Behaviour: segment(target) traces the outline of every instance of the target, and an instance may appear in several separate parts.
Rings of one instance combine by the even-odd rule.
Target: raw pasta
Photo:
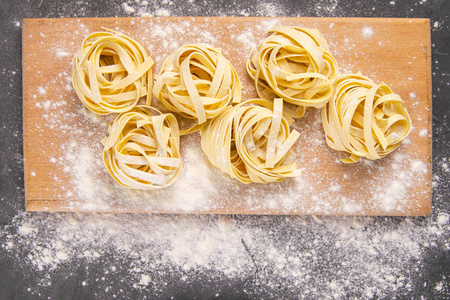
[[[333,149],[350,153],[350,157],[341,160],[346,163],[356,162],[362,157],[372,160],[384,157],[398,147],[403,140],[408,136],[411,128],[411,120],[403,102],[399,95],[393,93],[389,86],[383,83],[376,84],[371,80],[358,73],[339,76],[334,83],[334,93],[331,101],[322,110],[322,122],[326,137],[327,144]]]
[[[136,105],[141,97],[147,96],[146,104],[150,106],[152,83],[152,67],[154,63],[142,45],[133,39],[117,32],[95,32],[86,37],[72,61],[72,81],[75,92],[86,107],[98,114],[121,113],[129,110]]]
[[[237,74],[234,68],[228,60],[221,54],[221,50],[206,44],[197,44],[186,45],[178,49],[164,60],[160,71],[156,79],[153,91],[154,96],[161,101],[166,108],[187,118],[195,119],[199,125],[203,124],[209,119],[213,118],[220,114],[231,102],[236,103],[240,102],[241,98],[241,91],[242,87]],[[197,126],[193,131],[201,126]]]
[[[332,83],[335,78],[337,70],[337,64],[334,58],[330,53],[327,43],[321,33],[317,29],[283,26],[276,26],[268,32],[272,34],[259,45],[256,53],[251,52],[247,59],[246,65],[248,74],[254,79],[257,92],[260,98],[269,100],[280,97],[286,102],[296,105],[296,118],[303,117],[306,107],[321,108],[328,102],[332,93]]]
[[[249,100],[233,107],[229,107],[204,127],[201,131],[201,147],[211,163],[232,177],[246,184],[251,182],[262,183],[281,181],[288,177],[300,176],[300,172],[294,161],[292,147],[300,134],[294,130],[290,133],[289,126],[294,119],[287,113],[283,111],[283,99],[277,98],[273,101],[258,99]]]
[[[108,130],[109,136],[102,141],[104,145],[103,159],[106,167],[113,178],[120,184],[129,188],[146,190],[162,188],[169,186],[179,177],[182,165],[179,151],[180,139],[178,124],[173,114],[162,114],[152,107],[137,105],[128,112],[120,114],[111,124]]]

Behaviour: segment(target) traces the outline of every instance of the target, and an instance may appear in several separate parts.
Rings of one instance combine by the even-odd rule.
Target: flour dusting
[[[322,217],[256,217],[244,218],[229,216],[196,216],[112,214],[101,215],[85,214],[25,214],[15,217],[14,225],[19,231],[15,234],[1,231],[1,247],[9,253],[15,253],[21,256],[22,263],[27,265],[30,271],[42,274],[41,281],[32,283],[31,293],[47,290],[53,273],[68,262],[85,262],[90,264],[107,263],[103,268],[114,273],[117,264],[128,260],[133,262],[126,274],[128,281],[134,282],[136,290],[146,286],[153,294],[169,289],[164,280],[170,273],[180,277],[188,284],[205,276],[213,280],[229,279],[240,280],[249,277],[260,283],[249,287],[247,294],[252,294],[270,290],[273,297],[278,297],[286,293],[300,292],[315,298],[323,298],[332,293],[335,298],[345,297],[348,292],[355,293],[368,300],[373,294],[384,298],[393,292],[406,293],[411,291],[417,279],[410,271],[423,263],[422,253],[434,244],[449,243],[448,215],[442,213],[436,221],[411,218],[393,219]],[[81,287],[97,284],[92,280],[80,282]],[[364,285],[356,285],[352,282],[364,282]],[[283,281],[283,289],[276,288]],[[317,269],[320,265],[321,270],[318,278]],[[282,234],[288,228],[288,235]]]
[[[362,30],[362,36],[365,38],[371,38],[373,36],[374,32],[372,28],[373,27],[365,26],[364,26]]]

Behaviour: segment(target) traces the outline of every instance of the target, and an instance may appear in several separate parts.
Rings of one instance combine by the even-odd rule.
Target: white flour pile
[[[207,280],[214,282],[221,280],[250,281],[246,288],[248,294],[268,293],[272,298],[302,295],[307,298],[342,298],[351,295],[364,299],[412,293],[418,284],[426,284],[428,260],[434,259],[425,253],[450,250],[449,217],[448,213],[438,213],[432,218],[360,218],[318,217],[210,216],[137,215],[131,214],[112,215],[55,213],[19,214],[11,227],[1,231],[0,239],[4,250],[17,257],[21,267],[33,273],[38,273],[41,280],[29,283],[30,292],[45,294],[50,290],[54,274],[70,277],[72,266],[93,264],[104,270],[107,280],[99,278],[82,279],[81,286],[98,285],[97,280],[104,280],[101,285],[107,298],[121,297],[121,292],[114,288],[123,277],[137,289],[144,289],[154,295],[167,294],[171,287],[168,278],[176,278],[188,284]],[[444,294],[449,292],[446,278],[442,278],[443,285],[435,288]],[[119,266],[126,269],[115,270]]]
[[[431,288],[438,299],[450,295],[449,277],[436,278],[431,272],[441,263],[434,255],[450,251],[450,220],[448,200],[441,195],[449,195],[450,160],[440,156],[433,172],[434,205],[432,217],[418,218],[241,216],[43,213],[18,213],[11,224],[0,227],[0,245],[3,255],[16,258],[16,268],[31,276],[25,288],[30,294],[51,299],[53,282],[69,280],[80,289],[88,289],[100,298],[143,298],[148,295],[168,297],[175,281],[179,287],[200,286],[218,287],[211,297],[221,297],[220,282],[240,283],[245,293],[250,297],[265,293],[270,298],[341,299],[395,298],[405,295],[420,299],[416,291],[418,286]],[[64,145],[64,155],[49,155],[48,160],[73,178],[75,189],[58,196],[63,199],[78,198],[99,200],[83,202],[83,209],[107,209],[123,200],[135,199],[137,208],[147,203],[138,202],[140,192],[123,191],[111,180],[104,182],[100,143],[88,142],[101,140],[105,131],[82,131],[78,125],[105,129],[111,118],[98,119],[85,112],[61,114],[69,104],[65,99],[50,99],[39,103],[35,109],[41,113],[49,128],[57,128],[65,134],[70,134],[78,141]],[[204,157],[194,145],[197,141],[195,137],[186,137],[183,150],[186,155],[184,177],[168,197],[174,200],[166,208],[180,207],[186,212],[212,206],[206,199],[230,188],[227,180],[199,185],[197,174],[211,173],[203,178],[222,176],[205,165]],[[238,3],[227,9],[204,8],[203,1],[191,0],[183,2],[182,8],[170,0],[152,2],[138,0],[121,3],[117,8],[128,16],[175,16],[186,10],[195,15],[281,16],[289,13],[279,2],[263,1],[251,10]],[[388,176],[388,184],[378,187],[373,194],[373,203],[388,212],[401,210],[406,190],[418,180],[425,180],[424,158],[407,155],[401,147],[393,156]],[[268,197],[268,201],[260,203],[257,188],[249,189],[246,206],[267,208],[281,206],[288,210],[295,204],[289,201],[297,193],[316,193],[308,189],[309,183],[324,180],[308,173],[296,182],[305,188],[286,189],[284,198]],[[311,124],[295,124],[310,133],[308,140],[300,141],[325,150],[318,114],[310,113]],[[36,92],[36,97],[45,97],[51,85],[58,83],[62,91],[71,91],[69,73],[60,73],[54,81],[42,85]],[[329,199],[343,187],[331,183],[315,200],[317,211],[327,213]],[[319,16],[338,16],[337,0],[315,2],[311,8]],[[255,45],[254,30],[249,29],[233,37],[248,50]],[[70,60],[76,46],[63,44],[54,51],[56,59]],[[342,199],[342,213],[359,213],[363,208],[352,199]],[[153,27],[151,32],[142,32],[144,44],[146,34],[163,37],[178,29]],[[377,34],[372,27],[363,27],[360,36],[365,39],[376,38]],[[165,52],[180,47],[180,41],[169,40],[163,46]],[[382,176],[379,168],[369,162],[360,166]],[[62,118],[79,118],[74,128],[60,122]],[[421,138],[427,138],[430,133],[424,128],[414,128]],[[205,29],[203,39],[214,42],[214,35]],[[419,100],[414,91],[407,91],[411,102]],[[108,201],[111,195],[119,195],[114,204]],[[79,36],[89,32],[81,26]],[[80,278],[72,279],[74,274],[87,274]],[[31,177],[40,176],[34,170],[30,170]],[[438,283],[430,287],[429,277]],[[187,202],[192,197],[201,201]],[[163,57],[154,57],[157,64]],[[340,45],[329,45],[336,50]],[[96,270],[91,277],[90,268]]]

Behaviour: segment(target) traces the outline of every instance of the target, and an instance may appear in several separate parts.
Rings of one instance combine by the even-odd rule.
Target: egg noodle
[[[321,108],[328,102],[332,94],[332,83],[337,73],[337,64],[334,58],[330,53],[327,43],[321,33],[317,29],[283,26],[276,26],[268,32],[272,34],[262,42],[255,53],[251,52],[247,59],[246,67],[248,73],[255,81],[255,87],[260,98],[268,100],[280,98],[289,103],[296,105],[296,118],[302,117],[307,107]]]
[[[372,160],[384,157],[398,147],[403,140],[407,137],[411,129],[411,122],[410,117],[400,96],[393,93],[390,87],[383,83],[376,84],[371,80],[360,73],[355,74],[340,75],[333,84],[334,92],[332,99],[322,110],[322,124],[325,132],[327,144],[333,149],[350,153],[350,157],[341,160],[346,163],[356,162],[362,157]]]
[[[128,111],[137,104],[140,98],[146,96],[146,104],[150,106],[151,100],[152,80],[152,73],[151,68],[154,62],[142,45],[133,39],[115,31],[109,30],[111,32],[94,32],[85,38],[72,61],[72,80],[74,89],[77,95],[86,107],[95,113],[100,114],[119,113]]]
[[[289,127],[294,120],[287,112],[283,113],[283,100],[277,97],[273,102],[261,99],[253,99],[228,108],[201,130],[201,147],[211,163],[232,177],[244,183],[249,183],[253,182],[262,183],[281,181],[288,177],[300,176],[300,172],[297,168],[293,158],[294,154],[291,148],[300,135],[296,130],[290,131]]]
[[[206,44],[200,43],[182,46],[164,60],[159,73],[156,77],[156,80],[153,91],[154,96],[169,110],[178,113],[184,117],[196,120],[198,125],[202,125],[208,120],[213,118],[220,114],[226,107],[232,103],[239,103],[241,100],[241,91],[242,87],[235,69],[227,59],[222,55],[221,50]],[[195,127],[182,132],[183,134],[197,130],[202,126],[195,126]]]
[[[135,189],[155,189],[169,186],[179,177],[182,164],[179,151],[180,139],[178,123],[173,114],[162,114],[156,109],[151,107],[138,105],[129,111],[118,115],[108,128],[109,136],[102,141],[104,145],[103,158],[105,166],[112,177],[119,183],[124,186]]]

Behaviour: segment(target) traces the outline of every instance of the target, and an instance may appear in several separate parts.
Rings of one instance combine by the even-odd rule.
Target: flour
[[[415,159],[411,161],[411,170],[416,173],[427,173],[427,169],[425,163],[424,165],[423,161],[416,159]]]
[[[445,213],[442,213],[437,216],[437,224],[440,226],[444,226],[449,223],[449,219],[450,219],[449,215]]]
[[[419,133],[419,136],[422,137],[426,137],[428,134],[428,129],[424,129],[426,128],[422,129]]]
[[[447,158],[444,157],[440,163],[439,163],[442,169],[445,173],[449,173],[450,171],[449,164],[448,166]]]
[[[46,89],[42,87],[39,87],[38,90],[39,94],[44,95],[46,94]]]
[[[364,26],[362,30],[362,36],[365,38],[371,38],[373,36],[374,32],[372,28],[373,27]]]
[[[77,261],[83,261],[90,264],[107,263],[104,267],[114,273],[120,261],[132,260],[127,275],[127,280],[135,283],[135,289],[147,288],[152,293],[169,289],[165,284],[164,277],[171,273],[181,277],[188,285],[206,275],[213,280],[227,279],[239,280],[252,276],[259,283],[248,287],[249,295],[267,290],[275,298],[299,293],[315,298],[323,298],[330,293],[336,298],[344,297],[349,292],[358,294],[367,299],[374,295],[385,298],[394,291],[404,294],[412,291],[417,279],[410,271],[420,267],[425,258],[421,254],[434,244],[449,242],[448,215],[441,214],[437,221],[409,218],[393,219],[321,217],[256,217],[244,218],[229,216],[145,215],[115,214],[103,215],[58,213],[60,214],[20,214],[15,218],[14,225],[19,231],[14,235],[1,231],[2,246],[7,252],[19,254],[23,263],[27,265],[31,272],[41,272],[43,278],[31,291],[45,291],[50,276],[64,264]],[[84,280],[80,286],[86,286],[97,283]],[[279,282],[283,282],[283,288],[278,290]],[[120,291],[112,289],[114,293],[120,295]],[[354,282],[365,282],[356,286]],[[282,234],[288,228],[288,235]]]
[[[375,200],[380,201],[381,205],[385,211],[389,212],[395,209],[397,205],[398,201],[402,200],[406,194],[406,187],[400,181],[395,181],[387,187],[383,187],[383,190],[379,189],[375,196]]]
[[[150,282],[151,281],[151,277],[148,275],[144,275],[146,274],[142,275],[141,276],[140,280],[139,285],[147,286]]]
[[[256,48],[257,45],[256,40],[251,30],[248,30],[242,33],[237,36],[237,41],[243,44],[246,50],[249,51]]]
[[[56,53],[56,56],[59,58],[67,57],[71,55],[67,52],[62,50],[58,50]]]
[[[155,16],[165,17],[170,16],[170,11],[166,9],[159,9],[155,11]]]
[[[125,3],[122,3],[122,7],[125,12],[129,14],[131,14],[135,12],[135,9],[127,4],[128,3],[123,2]]]

